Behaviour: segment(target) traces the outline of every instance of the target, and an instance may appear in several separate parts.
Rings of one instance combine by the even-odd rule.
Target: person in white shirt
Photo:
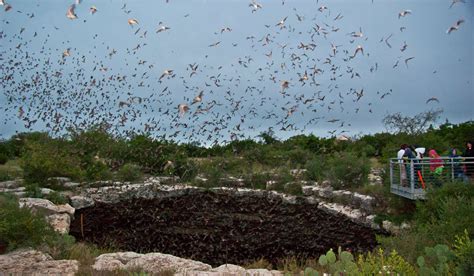
[[[400,167],[400,184],[403,186],[407,186],[407,175],[405,165],[403,164],[404,162],[403,157],[405,153],[405,149],[409,146],[407,144],[402,144],[400,147],[400,149],[397,153],[398,163],[399,161]]]

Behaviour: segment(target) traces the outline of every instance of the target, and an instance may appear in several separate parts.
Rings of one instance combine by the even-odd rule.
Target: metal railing
[[[436,188],[442,186],[445,182],[460,181],[468,183],[474,181],[474,158],[456,157],[441,157],[439,158],[405,159],[400,159],[394,158],[390,159],[390,176],[391,192],[398,195],[411,199],[424,199],[426,189]]]

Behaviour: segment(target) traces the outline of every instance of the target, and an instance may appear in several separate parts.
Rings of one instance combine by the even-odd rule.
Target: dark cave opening
[[[263,258],[273,264],[286,257],[317,258],[331,248],[335,249],[339,248],[353,252],[365,252],[376,247],[376,231],[366,226],[355,223],[345,216],[331,214],[318,208],[316,203],[310,203],[304,198],[297,198],[296,202],[288,203],[280,197],[232,193],[228,191],[190,190],[180,194],[171,194],[154,199],[134,199],[112,204],[97,203],[93,206],[76,210],[75,218],[71,225],[70,233],[79,241],[87,241],[103,247],[112,246],[117,249],[144,253],[159,252],[204,262],[214,266],[229,263],[242,265]]]

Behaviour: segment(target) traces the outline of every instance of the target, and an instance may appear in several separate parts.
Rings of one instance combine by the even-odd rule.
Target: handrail
[[[421,199],[425,197],[425,188],[438,187],[447,182],[455,180],[467,183],[474,180],[474,157],[465,157],[459,156],[455,157],[443,156],[436,158],[422,157],[424,158],[390,158],[390,178],[391,192],[398,195],[411,199]]]

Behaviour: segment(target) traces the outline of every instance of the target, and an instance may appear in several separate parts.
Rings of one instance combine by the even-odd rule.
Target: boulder
[[[21,180],[12,180],[8,181],[0,182],[0,189],[7,189],[18,188],[20,184]]]
[[[191,271],[187,271],[184,273],[176,273],[175,276],[199,276],[203,275],[208,276],[228,276],[232,275],[245,276],[277,276],[284,275],[282,272],[274,270],[270,271],[266,269],[246,269],[242,267],[236,265],[230,264],[225,264],[218,267],[212,269],[208,271],[196,271],[198,270]]]
[[[92,198],[83,196],[72,196],[70,199],[72,207],[73,207],[76,209],[80,209],[92,206],[94,205],[94,201]]]
[[[26,194],[26,188],[24,187],[11,187],[9,188],[0,188],[0,192],[5,193],[15,194],[24,193]]]
[[[45,199],[33,198],[20,198],[19,203],[20,207],[25,207],[30,209],[34,212],[39,212],[45,215],[46,219],[53,228],[55,230],[60,233],[65,234],[69,233],[70,223],[72,218],[76,210],[68,204],[60,205],[55,205],[50,201]]]
[[[63,187],[68,189],[72,189],[76,188],[80,186],[80,183],[72,182],[65,182],[63,185]]]
[[[71,179],[67,177],[51,177],[47,179],[48,183],[49,183],[53,185],[63,186],[66,183],[71,181]]]
[[[53,204],[51,201],[45,199],[35,198],[21,198],[20,197],[19,202],[20,207],[26,207],[31,209],[35,211],[39,211],[44,212],[45,215],[48,215],[60,213],[65,213],[71,215],[69,216],[73,216],[75,212],[74,208],[68,204],[58,205]]]
[[[58,232],[62,234],[68,234],[70,229],[71,217],[67,214],[62,213],[64,214],[53,214],[46,217],[47,220],[50,225]]]
[[[0,275],[69,275],[73,276],[79,270],[79,262],[75,260],[55,260],[50,256],[37,250],[22,249],[24,250],[18,250],[4,255],[0,255]]]
[[[91,267],[98,272],[113,271],[118,269],[125,270],[134,270],[139,269],[154,274],[166,271],[170,271],[186,273],[189,271],[208,271],[212,268],[210,265],[200,262],[176,257],[168,254],[156,253],[140,254],[133,252],[119,252],[115,253],[103,254],[97,257],[93,266]]]
[[[52,193],[53,191],[54,193],[54,190],[47,188],[41,188],[40,191],[42,195],[48,195]]]

